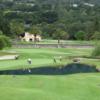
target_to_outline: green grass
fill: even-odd
[[[0,100],[99,100],[100,98],[100,73],[89,73],[85,74],[79,73],[80,74],[58,75],[25,75],[19,76],[21,75],[16,76],[10,75],[1,75],[0,78]],[[0,55],[4,55],[8,53],[16,53],[20,55],[20,56],[19,60],[6,60],[0,61],[0,70],[9,69],[17,69],[26,67],[36,67],[43,66],[54,65],[53,61],[53,57],[56,57],[57,59],[57,64],[64,64],[71,63],[72,61],[72,59],[68,59],[69,56],[90,56],[91,53],[93,49],[85,48],[72,48],[60,49],[62,48],[56,49],[42,49],[38,48],[40,49],[13,49],[9,50],[1,51]],[[100,62],[99,59],[88,59],[84,58],[82,61],[82,63],[93,64],[97,65],[98,68],[100,66]],[[30,66],[27,63],[27,59],[30,58],[32,59],[32,65]],[[61,56],[64,58],[62,62],[60,62],[58,58],[60,56]]]
[[[16,69],[28,67],[34,67],[43,66],[51,65],[55,64],[53,63],[53,59],[55,56],[57,60],[57,64],[67,64],[72,62],[72,59],[66,59],[70,56],[89,56],[91,54],[92,50],[92,49],[77,48],[73,48],[61,49],[63,48],[55,49],[43,49],[37,48],[39,49],[17,49],[7,50],[8,54],[9,52],[13,52],[13,51],[20,55],[19,59],[17,60],[8,60],[0,61],[0,70],[9,69]],[[27,64],[27,59],[30,58],[32,59],[32,65],[30,66]],[[63,56],[61,57],[64,58],[62,62],[59,61],[59,56]],[[99,66],[98,64],[99,64],[99,60],[98,62],[97,66]]]
[[[74,74],[76,75],[72,75],[56,76],[21,76],[14,76],[16,77],[10,76],[0,76],[0,99],[3,100],[99,100],[100,98],[100,74]]]

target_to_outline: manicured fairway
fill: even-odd
[[[90,73],[82,74],[84,73],[80,73],[78,74],[58,75],[21,75],[1,75],[0,78],[0,100],[99,100],[100,98],[100,74],[98,73]],[[18,60],[12,60],[0,61],[0,70],[11,69],[18,69],[23,68],[47,66],[52,65],[50,66],[55,65],[53,61],[53,59],[55,56],[57,60],[57,64],[64,64],[71,63],[72,61],[72,59],[68,59],[69,56],[88,56],[91,54],[92,50],[91,48],[74,48],[60,49],[62,48],[56,49],[42,49],[38,48],[40,49],[13,49],[5,51],[1,51],[1,55],[2,53],[4,56],[6,51],[6,55],[8,51],[8,54],[12,52],[19,54],[20,56]],[[98,59],[84,59],[86,58],[82,59],[82,63],[91,64],[95,64],[98,68],[100,65],[100,63]],[[30,58],[32,59],[32,65],[28,65],[27,63],[27,59]],[[61,56],[64,58],[62,62],[59,61],[59,56]]]
[[[63,64],[67,64],[72,62],[72,59],[64,59],[70,56],[89,56],[91,54],[92,50],[90,47],[90,49],[88,48],[74,48],[60,49],[62,48],[56,49],[43,49],[37,48],[39,49],[15,49],[4,51],[1,51],[1,54],[5,54],[3,53],[6,52],[7,55],[7,52],[12,54],[11,52],[14,52],[15,55],[15,52],[20,55],[19,59],[17,60],[12,60],[0,61],[0,70],[7,69],[16,69],[30,67],[34,67],[52,65],[54,64],[53,60],[54,56],[57,60],[57,64],[61,63]],[[83,63],[95,65],[97,65],[98,68],[100,64],[99,60],[94,60],[90,59],[86,60],[88,59],[83,59],[82,62]],[[30,58],[32,59],[32,65],[29,66],[27,63],[27,59]],[[59,59],[59,56],[63,56],[61,57],[64,58],[62,62],[61,62],[57,59]]]
[[[0,76],[0,100],[99,100],[100,98],[100,74],[72,74],[74,75],[56,76],[21,76]]]

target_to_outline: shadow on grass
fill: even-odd
[[[75,63],[73,64],[69,64],[65,66],[59,67],[41,67],[35,68],[25,69],[11,70],[6,70],[0,71],[0,75],[63,75],[68,74],[81,73],[85,73],[98,72],[98,71],[95,66],[92,66],[84,64],[79,64]]]

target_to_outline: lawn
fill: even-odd
[[[58,75],[14,75],[1,75],[0,78],[0,100],[99,100],[100,98],[100,74],[98,73],[78,73],[78,74]],[[72,63],[72,59],[68,59],[70,55],[71,56],[90,56],[91,53],[93,49],[91,48],[68,48],[64,49],[64,48],[53,49],[49,48],[50,49],[43,49],[37,48],[35,49],[11,49],[0,51],[1,56],[2,55],[9,54],[14,54],[16,53],[20,55],[19,59],[17,60],[12,60],[0,61],[0,70],[11,69],[17,69],[31,67],[36,67],[47,66],[52,65],[50,66],[56,65],[53,61],[54,56],[57,60],[57,64],[64,64]],[[82,63],[91,64],[97,65],[98,68],[100,65],[100,61],[97,59],[88,59],[84,58],[82,61]],[[32,59],[32,65],[29,66],[27,63],[27,59],[30,58]],[[64,58],[62,62],[59,61],[59,56],[61,56]]]
[[[100,98],[100,74],[96,74],[95,73],[91,74],[75,74],[71,75],[57,76],[38,76],[34,75],[26,76],[0,76],[0,99],[3,100],[99,100]]]
[[[72,59],[68,59],[69,56],[89,56],[91,54],[92,50],[90,47],[90,49],[88,48],[70,48],[64,49],[66,48],[53,49],[49,48],[51,49],[43,49],[38,48],[34,49],[17,49],[7,50],[7,53],[6,51],[0,51],[3,53],[0,53],[4,55],[4,52],[6,52],[6,54],[8,53],[15,54],[15,52],[20,55],[18,60],[10,60],[0,61],[0,70],[9,69],[16,69],[28,67],[28,68],[31,67],[45,66],[50,65],[54,65],[53,58],[55,57],[57,60],[57,64],[65,64],[72,63]],[[86,63],[97,65],[98,68],[100,64],[100,63],[98,59],[97,60],[95,59],[96,60],[92,59],[88,59],[88,60],[84,58],[81,62],[84,63],[88,64]],[[32,65],[29,66],[27,63],[27,59],[30,58],[32,59]],[[62,56],[63,60],[61,63],[59,60],[59,56]]]

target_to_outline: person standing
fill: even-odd
[[[62,56],[61,57],[60,55],[59,60],[62,61]]]
[[[32,60],[29,58],[27,61],[30,66],[32,64]]]
[[[56,63],[57,62],[55,56],[53,59],[54,63]]]
[[[27,62],[30,66],[32,64],[32,60],[29,58],[27,61]],[[27,67],[28,73],[31,73],[31,70],[28,68]]]

